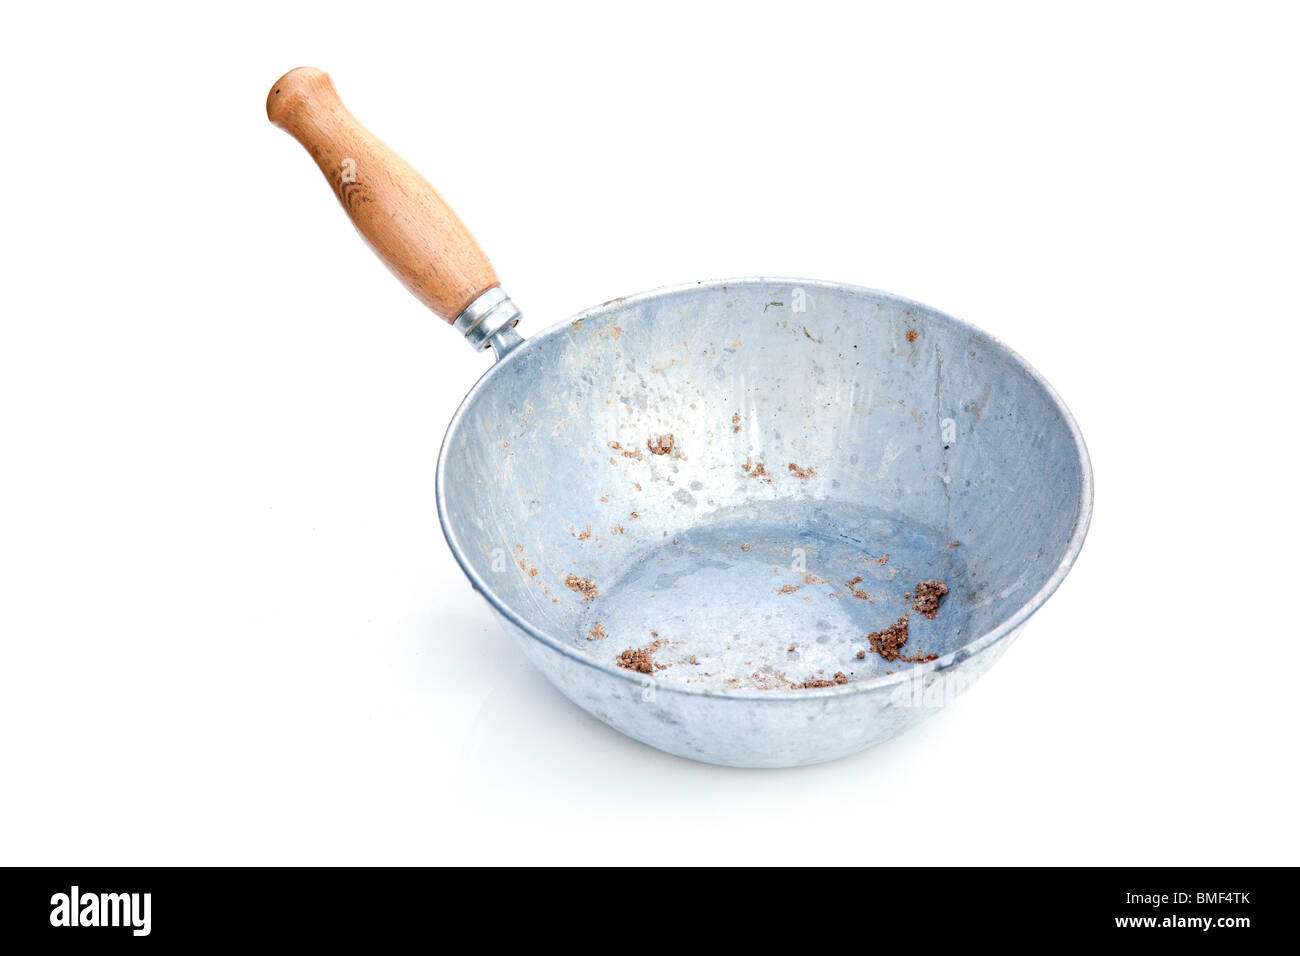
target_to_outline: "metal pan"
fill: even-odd
[[[1092,509],[1092,477],[1084,442],[1068,410],[1045,380],[999,341],[971,326],[908,299],[853,286],[808,280],[753,278],[692,283],[607,302],[524,341],[513,329],[520,317],[473,238],[427,182],[350,117],[324,72],[303,67],[283,76],[268,95],[268,116],[307,147],[362,235],[410,289],[478,349],[493,348],[497,360],[464,400],[444,439],[437,471],[438,512],[447,541],[468,578],[530,660],[573,702],[624,734],[683,757],[739,767],[781,767],[832,760],[881,742],[935,712],[994,662],[1066,575],[1081,548]]]

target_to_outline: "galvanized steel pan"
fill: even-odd
[[[437,471],[438,512],[448,543],[467,576],[529,659],[574,703],[629,736],[683,757],[740,767],[783,767],[836,759],[889,738],[942,707],[996,660],[1065,576],[1082,546],[1092,507],[1092,477],[1083,438],[1060,398],[1020,357],[980,330],[913,301],[869,289],[814,280],[752,278],[691,283],[607,302],[524,341],[514,329],[520,316],[468,232],[428,183],[347,114],[325,73],[303,67],[283,76],[268,96],[268,115],[307,147],[364,237],[411,290],[479,350],[491,348],[497,359],[458,409],[443,443]]]

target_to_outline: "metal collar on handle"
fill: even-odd
[[[463,335],[472,348],[478,350],[490,347],[492,338],[504,329],[510,328],[517,324],[522,314],[498,284],[482,293],[469,304],[454,321],[453,327]]]

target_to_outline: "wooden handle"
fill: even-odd
[[[287,131],[305,147],[320,168],[354,225],[378,256],[421,302],[450,323],[481,293],[500,284],[491,265],[463,223],[424,178],[355,119],[340,100],[328,75],[317,68],[301,67],[284,74],[271,89],[267,99],[267,114],[272,123]]]

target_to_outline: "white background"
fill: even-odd
[[[1291,863],[1297,861],[1296,386],[1298,224],[1297,22],[1285,7],[1248,4],[915,5],[821,4],[383,4],[347,2],[9,8],[0,41],[4,184],[0,367],[0,862],[53,864],[418,862]],[[995,669],[952,707],[905,736],[833,765],[762,773],[691,764],[623,738],[573,707],[521,658],[460,574],[436,524],[433,482],[438,441],[461,397],[488,365],[413,300],[361,244],[302,148],[266,122],[263,98],[279,74],[301,63],[327,68],[352,111],[429,176],[469,223],[535,332],[594,302],[668,283],[753,273],[845,280],[914,297],[985,327],[1027,357],[1067,399],[1090,445],[1098,485],[1093,529],[1074,572]]]

